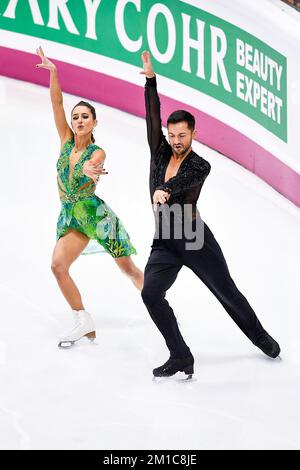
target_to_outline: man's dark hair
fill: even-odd
[[[187,123],[189,129],[193,131],[195,128],[195,120],[194,116],[190,113],[184,110],[176,110],[169,116],[167,122],[167,126],[170,124],[175,124],[183,121]]]

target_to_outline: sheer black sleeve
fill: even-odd
[[[163,142],[166,141],[165,137],[162,131],[161,115],[160,110],[160,102],[159,97],[157,91],[157,87],[156,78],[155,76],[152,78],[146,78],[145,91],[146,120],[147,126],[147,136],[152,158],[156,155],[158,150]]]

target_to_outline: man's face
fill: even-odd
[[[196,130],[193,131],[189,129],[186,121],[182,121],[175,124],[168,124],[168,134],[169,142],[173,150],[174,154],[179,156],[184,155],[191,146],[193,140],[196,134]]]

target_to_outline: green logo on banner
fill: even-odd
[[[150,50],[157,73],[198,90],[234,108],[252,119],[286,142],[287,138],[287,66],[285,57],[266,44],[247,32],[221,19],[187,3],[176,0],[61,0],[0,0],[0,28],[54,41],[123,61],[137,66],[141,65],[141,53],[145,48]]]

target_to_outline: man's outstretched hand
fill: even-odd
[[[140,72],[140,74],[144,74],[147,78],[153,78],[155,75],[152,64],[150,56],[150,53],[147,51],[143,51],[142,56],[143,67],[143,71]]]
[[[153,205],[155,212],[159,203],[161,205],[167,202],[170,197],[170,193],[167,192],[162,190],[156,190],[153,195]]]

